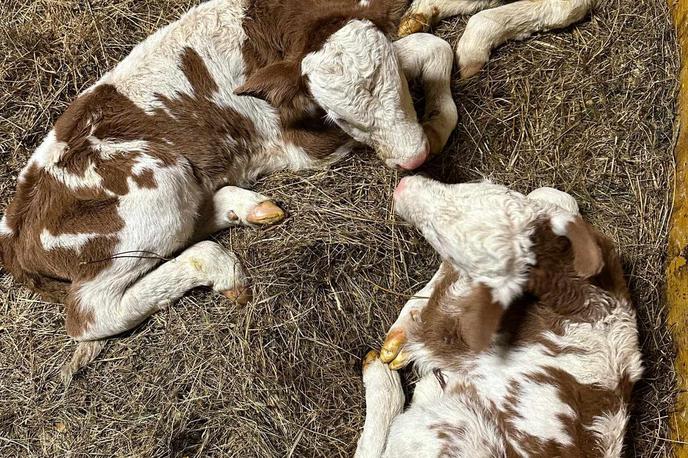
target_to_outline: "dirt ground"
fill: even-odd
[[[220,235],[217,240],[238,252],[253,279],[257,300],[245,307],[237,306],[208,291],[197,291],[125,336],[112,340],[102,356],[65,389],[58,378],[59,367],[70,357],[75,345],[65,335],[61,305],[43,303],[4,274],[0,279],[0,456],[236,457],[351,456],[362,424],[364,410],[359,360],[369,348],[378,346],[403,302],[431,276],[439,261],[415,231],[396,221],[389,201],[398,176],[365,151],[324,172],[282,173],[265,178],[255,188],[276,198],[290,213],[285,224],[258,230],[236,229]],[[501,47],[479,77],[453,83],[461,120],[445,153],[423,171],[450,183],[486,176],[525,192],[542,185],[557,186],[575,195],[588,219],[618,242],[637,308],[646,372],[635,393],[635,406],[628,434],[627,456],[660,457],[669,455],[667,420],[673,397],[672,343],[664,322],[664,267],[667,225],[670,210],[678,63],[673,31],[664,0],[607,0],[579,25]],[[196,2],[188,0],[0,0],[0,192],[2,209],[13,194],[17,172],[68,102],[128,53],[133,45]],[[442,23],[436,32],[455,44],[466,21],[460,18]]]

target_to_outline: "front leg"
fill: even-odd
[[[428,283],[419,291],[409,299],[402,309],[399,316],[388,332],[380,352],[380,359],[385,363],[389,363],[390,368],[397,369],[404,367],[408,362],[407,354],[402,350],[408,339],[410,327],[419,321],[422,310],[427,304],[437,284],[445,274],[444,262]]]
[[[499,4],[501,0],[415,0],[410,7],[408,11],[401,20],[398,32],[398,36],[403,37],[415,33],[429,30],[434,25],[441,20],[445,18],[461,14],[472,14],[486,8],[495,6]]]
[[[363,362],[363,383],[365,388],[366,414],[363,432],[358,441],[355,458],[378,458],[383,456],[391,424],[398,415],[402,413],[405,399],[399,374],[391,370],[379,360],[376,352],[370,351]]]
[[[422,124],[430,145],[430,154],[438,154],[444,147],[458,120],[458,112],[451,93],[451,74],[453,63],[453,53],[451,47],[446,41],[429,34],[416,34],[399,40],[394,43],[396,55],[405,77],[409,80],[420,78],[422,82],[425,94],[425,112]]]
[[[275,224],[285,218],[285,213],[272,200],[261,194],[235,186],[225,186],[217,191],[207,203],[206,207],[202,212],[196,232],[196,239],[202,239],[214,233],[235,225],[246,225],[250,226]]]

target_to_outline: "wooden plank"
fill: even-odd
[[[679,103],[679,115],[680,131],[675,153],[676,169],[671,227],[669,236],[667,278],[668,319],[677,349],[675,364],[678,377],[679,391],[675,410],[671,418],[672,437],[674,441],[674,450],[677,458],[688,458],[688,393],[688,189],[688,68],[688,0],[671,0],[669,1],[677,31],[681,55],[681,63]]]

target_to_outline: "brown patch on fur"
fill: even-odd
[[[305,83],[301,74],[300,66],[297,62],[291,61],[280,61],[262,68],[256,69],[252,75],[247,79],[245,83],[235,89],[235,94],[240,95],[246,95],[264,100],[268,102],[275,107],[280,107],[285,104],[290,102],[300,93],[306,89]]]
[[[232,172],[232,165],[238,155],[247,156],[257,133],[251,122],[231,108],[218,106],[210,100],[217,86],[199,55],[188,47],[181,56],[181,67],[194,89],[194,95],[182,95],[177,99],[158,98],[164,106],[148,114],[110,85],[100,85],[78,98],[58,120],[55,125],[56,140],[66,143],[66,148],[56,164],[49,166],[57,170],[61,168],[81,177],[91,163],[102,178],[103,188],[69,189],[45,170],[34,165],[29,168],[18,185],[16,194],[6,213],[8,225],[16,231],[12,238],[3,238],[3,263],[13,275],[31,287],[45,293],[48,299],[63,301],[71,282],[79,283],[91,279],[112,263],[111,257],[118,241],[117,234],[125,225],[117,211],[118,198],[107,194],[105,189],[119,196],[129,193],[129,177],[140,187],[153,188],[157,185],[152,170],[146,169],[136,176],[131,170],[139,157],[144,154],[154,157],[162,167],[173,165],[181,159],[190,162],[189,172],[212,188],[227,181]],[[94,233],[103,235],[89,240],[78,253],[73,249],[63,248],[43,249],[40,236],[44,229],[54,236],[66,234]],[[104,157],[91,144],[87,137],[92,136],[105,141],[116,142],[139,140],[149,142],[146,151],[124,151]],[[230,138],[236,141],[229,145]]]
[[[439,454],[440,457],[452,457],[461,456],[462,451],[461,442],[466,435],[467,429],[463,424],[452,424],[445,422],[429,425],[429,429],[435,432],[438,441],[442,444]]]
[[[578,275],[584,278],[589,278],[599,273],[602,269],[604,264],[601,251],[593,232],[589,225],[578,215],[574,220],[568,223],[566,227],[566,236],[571,242],[574,258],[574,268]]]
[[[278,108],[285,140],[305,150],[312,158],[321,159],[332,154],[348,140],[348,136],[337,126],[327,121],[322,110],[318,110],[310,95],[300,70],[301,62],[306,54],[319,50],[328,38],[351,20],[368,19],[387,34],[394,30],[407,4],[405,0],[374,1],[368,6],[361,6],[357,0],[255,0],[247,9],[243,24],[247,36],[242,49],[245,65],[246,82],[236,92],[266,100]]]
[[[69,295],[65,302],[65,325],[67,333],[70,337],[77,338],[84,334],[88,327],[94,320],[94,314],[89,310],[84,310],[84,309],[74,295]]]
[[[493,301],[490,289],[484,285],[480,284],[473,288],[472,293],[461,299],[461,304],[462,311],[460,317],[460,326],[462,338],[471,350],[477,353],[483,351],[491,344],[493,336],[498,329],[505,309],[499,304]]]
[[[622,298],[630,302],[631,298],[626,279],[625,278],[623,268],[616,249],[612,241],[608,238],[593,230],[597,243],[601,250],[604,265],[601,271],[594,277],[590,279],[592,284],[608,292],[614,296]]]
[[[409,340],[420,341],[432,352],[434,356],[443,360],[451,360],[463,352],[469,351],[477,353],[487,348],[499,326],[504,309],[498,304],[493,302],[490,289],[484,285],[480,284],[476,285],[470,293],[460,298],[450,296],[449,289],[459,278],[459,273],[446,261],[443,265],[443,273],[426,306],[422,309],[420,322],[412,331]]]
[[[506,408],[499,412],[499,422],[507,436],[531,456],[549,457],[554,456],[570,456],[593,457],[600,456],[601,448],[598,437],[588,429],[593,423],[594,417],[617,411],[629,400],[630,392],[622,382],[616,390],[611,390],[592,385],[581,384],[569,373],[553,367],[546,367],[540,372],[528,376],[529,382],[541,385],[550,385],[557,390],[560,400],[574,411],[574,416],[560,416],[559,418],[567,435],[571,438],[572,445],[564,445],[551,440],[547,441],[527,434],[515,427],[514,422],[519,417],[517,410],[523,388],[520,383],[514,382],[510,385],[505,402]]]
[[[317,159],[324,159],[334,152],[349,140],[348,135],[338,127],[324,122],[316,123],[302,123],[299,125],[293,125],[284,131],[283,136],[285,141],[303,149],[310,156]]]

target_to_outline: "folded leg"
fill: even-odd
[[[425,111],[422,125],[430,143],[430,154],[437,154],[443,149],[451,133],[456,126],[458,119],[457,109],[451,93],[451,73],[454,59],[451,47],[446,41],[429,34],[416,34],[399,40],[394,43],[396,54],[405,76],[408,80],[420,79],[423,85],[425,96]]]
[[[521,0],[509,4],[483,11],[471,17],[457,47],[457,56],[462,78],[466,78],[478,73],[488,60],[491,50],[509,40],[515,39],[522,40],[536,32],[543,31],[565,27],[582,19],[597,0]]]
[[[196,234],[197,240],[211,234],[235,225],[249,225],[247,226],[273,224],[282,220],[285,216],[284,212],[273,202],[267,197],[261,194],[235,186],[225,186],[217,191],[202,211],[202,215],[199,219]]]
[[[398,34],[401,37],[415,33],[429,30],[429,28],[444,18],[462,14],[472,14],[483,9],[495,6],[501,4],[501,0],[415,0],[412,4],[407,12],[402,19],[399,27]]]
[[[404,353],[403,348],[407,341],[409,332],[408,330],[420,317],[421,312],[426,305],[436,286],[444,274],[445,270],[442,265],[427,284],[410,299],[407,302],[402,309],[397,319],[388,332],[385,340],[380,351],[380,358],[383,362],[388,363],[392,369],[398,369],[405,366],[408,362],[407,355]]]

